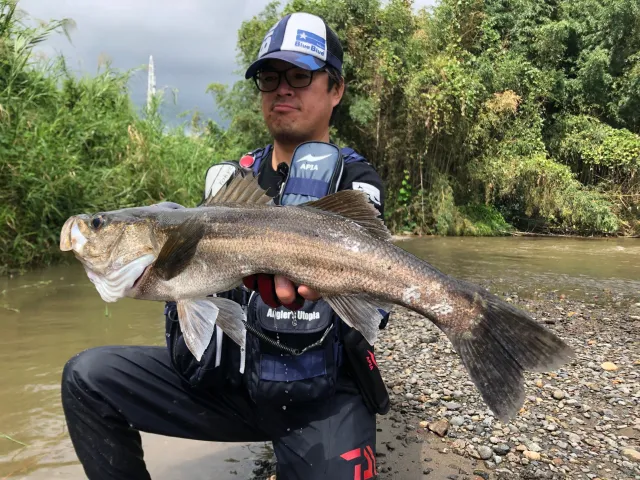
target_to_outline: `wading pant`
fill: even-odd
[[[375,415],[371,414],[353,385],[342,389],[330,400],[294,408],[264,407],[253,403],[244,389],[203,392],[186,385],[171,366],[168,351],[165,347],[109,346],[87,350],[72,358],[65,366],[62,379],[62,403],[71,441],[89,479],[150,479],[144,461],[139,431],[169,436],[209,441],[231,442],[272,441],[278,464],[277,480],[361,480],[377,477],[375,466]]]

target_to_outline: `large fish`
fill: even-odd
[[[215,323],[244,349],[246,315],[236,302],[210,295],[240,286],[243,277],[258,273],[279,274],[317,290],[347,324],[360,331],[370,344],[375,344],[381,317],[378,307],[389,312],[394,304],[408,308],[430,319],[450,340],[485,402],[498,418],[507,421],[517,413],[524,400],[523,371],[543,372],[559,368],[573,357],[573,351],[559,338],[523,312],[476,285],[447,276],[429,264],[392,243],[391,236],[365,193],[352,190],[342,191],[298,206],[276,206],[259,186],[256,178],[250,175],[237,177],[207,202],[196,208],[175,209],[158,207],[141,207],[70,217],[61,229],[60,248],[64,251],[73,250],[103,299],[112,302],[124,297],[161,301],[177,301],[180,324],[190,350],[199,361],[211,338]]]

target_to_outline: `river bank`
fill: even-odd
[[[378,347],[378,362],[393,396],[394,410],[406,414],[406,425],[419,421],[417,428],[409,430],[406,438],[395,443],[401,445],[413,436],[428,440],[428,449],[444,453],[450,452],[473,461],[474,468],[484,472],[475,474],[482,478],[534,478],[609,479],[640,478],[640,304],[605,293],[589,301],[575,301],[556,294],[544,294],[532,299],[521,299],[514,293],[506,292],[505,298],[532,313],[536,319],[565,339],[576,352],[575,361],[556,372],[526,375],[526,402],[517,418],[505,425],[495,419],[486,408],[445,336],[431,325],[410,312],[397,313]],[[466,471],[457,478],[473,478],[473,471]]]

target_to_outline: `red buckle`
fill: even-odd
[[[254,164],[256,159],[252,156],[247,154],[242,157],[239,161],[240,166],[247,169],[251,168]]]

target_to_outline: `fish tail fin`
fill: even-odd
[[[502,422],[507,422],[517,414],[524,402],[524,371],[545,372],[557,369],[571,360],[574,355],[573,351],[563,340],[529,316],[525,311],[518,309],[487,291],[465,282],[460,282],[466,292],[471,292],[471,300],[482,312],[474,319],[471,330],[439,327],[446,333],[486,404]]]

